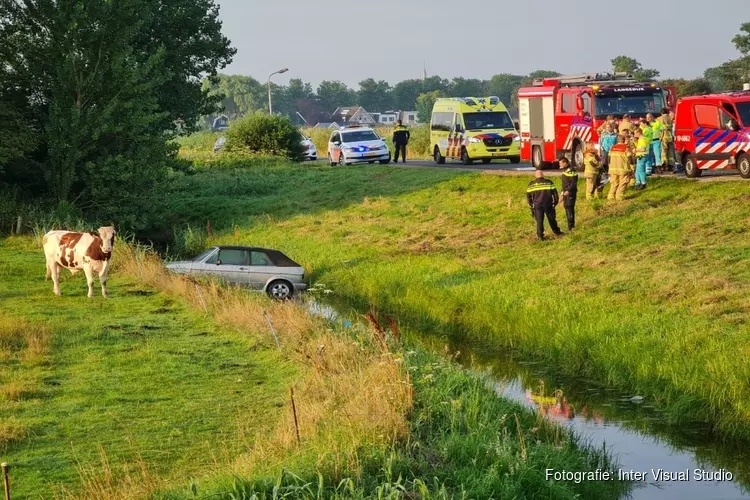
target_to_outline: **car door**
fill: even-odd
[[[218,259],[218,249],[215,249],[212,253],[208,254],[205,258],[200,259],[194,263],[191,267],[191,274],[200,276],[210,274],[216,270],[216,263]]]
[[[329,148],[331,159],[335,162],[339,161],[339,157],[342,151],[340,133],[336,132],[332,134],[329,144]]]
[[[279,268],[277,268],[269,257],[265,252],[258,250],[251,250],[251,265],[248,279],[250,288],[258,290],[262,290],[269,279],[278,274]]]
[[[246,287],[249,285],[249,274],[250,268],[249,264],[250,252],[246,249],[237,249],[221,248],[215,266],[215,271],[208,273],[217,277],[230,284]]]

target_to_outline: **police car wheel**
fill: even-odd
[[[330,166],[335,166],[336,164],[332,159],[330,153],[328,156],[328,161]]]
[[[467,149],[463,148],[462,147],[461,155],[461,159],[463,164],[466,165],[470,165],[474,162],[473,161],[468,155]]]
[[[746,179],[750,179],[750,154],[744,154],[739,157],[738,162],[738,169],[741,177]]]
[[[689,155],[686,160],[684,165],[685,169],[685,173],[686,177],[690,178],[694,178],[702,176],[702,171],[698,167],[695,158],[691,155]]]
[[[345,156],[342,151],[339,157],[339,165],[342,166],[346,166],[347,164],[345,157]]]

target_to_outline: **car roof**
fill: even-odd
[[[736,102],[750,101],[750,92],[746,91],[730,91],[726,92],[697,96],[688,96],[678,99],[678,103],[684,102],[685,103],[693,103],[702,101],[717,100],[726,100]]]
[[[240,246],[236,245],[215,245],[211,248],[227,249],[238,250],[252,250],[266,252],[277,252],[281,253],[280,251],[273,249],[264,248],[260,247]]]

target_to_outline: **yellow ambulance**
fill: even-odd
[[[506,108],[497,96],[483,98],[467,97],[437,99],[434,105],[431,120],[431,149],[436,163],[444,165],[446,158],[459,159],[467,166],[477,159],[486,164],[495,159],[506,159],[513,163],[520,163],[520,137]]]

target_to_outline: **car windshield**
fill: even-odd
[[[216,250],[214,249],[216,248],[211,248],[205,251],[197,257],[192,260],[195,262],[199,262],[203,260]]]
[[[508,113],[506,112],[475,112],[471,113],[464,113],[463,116],[465,124],[467,130],[498,129],[513,129],[514,125]]]
[[[661,109],[665,107],[663,95],[659,94],[637,96],[629,95],[595,96],[595,118],[600,119],[606,118],[609,115],[614,115],[620,117],[625,114],[629,114],[635,117],[644,117],[649,113],[656,115],[660,113]]]
[[[381,139],[372,131],[370,130],[362,130],[364,131],[359,131],[343,133],[341,134],[342,138],[342,142],[347,143],[351,143],[363,141],[373,141]]]
[[[739,117],[745,127],[750,127],[750,101],[745,102],[739,102],[735,103]]]

